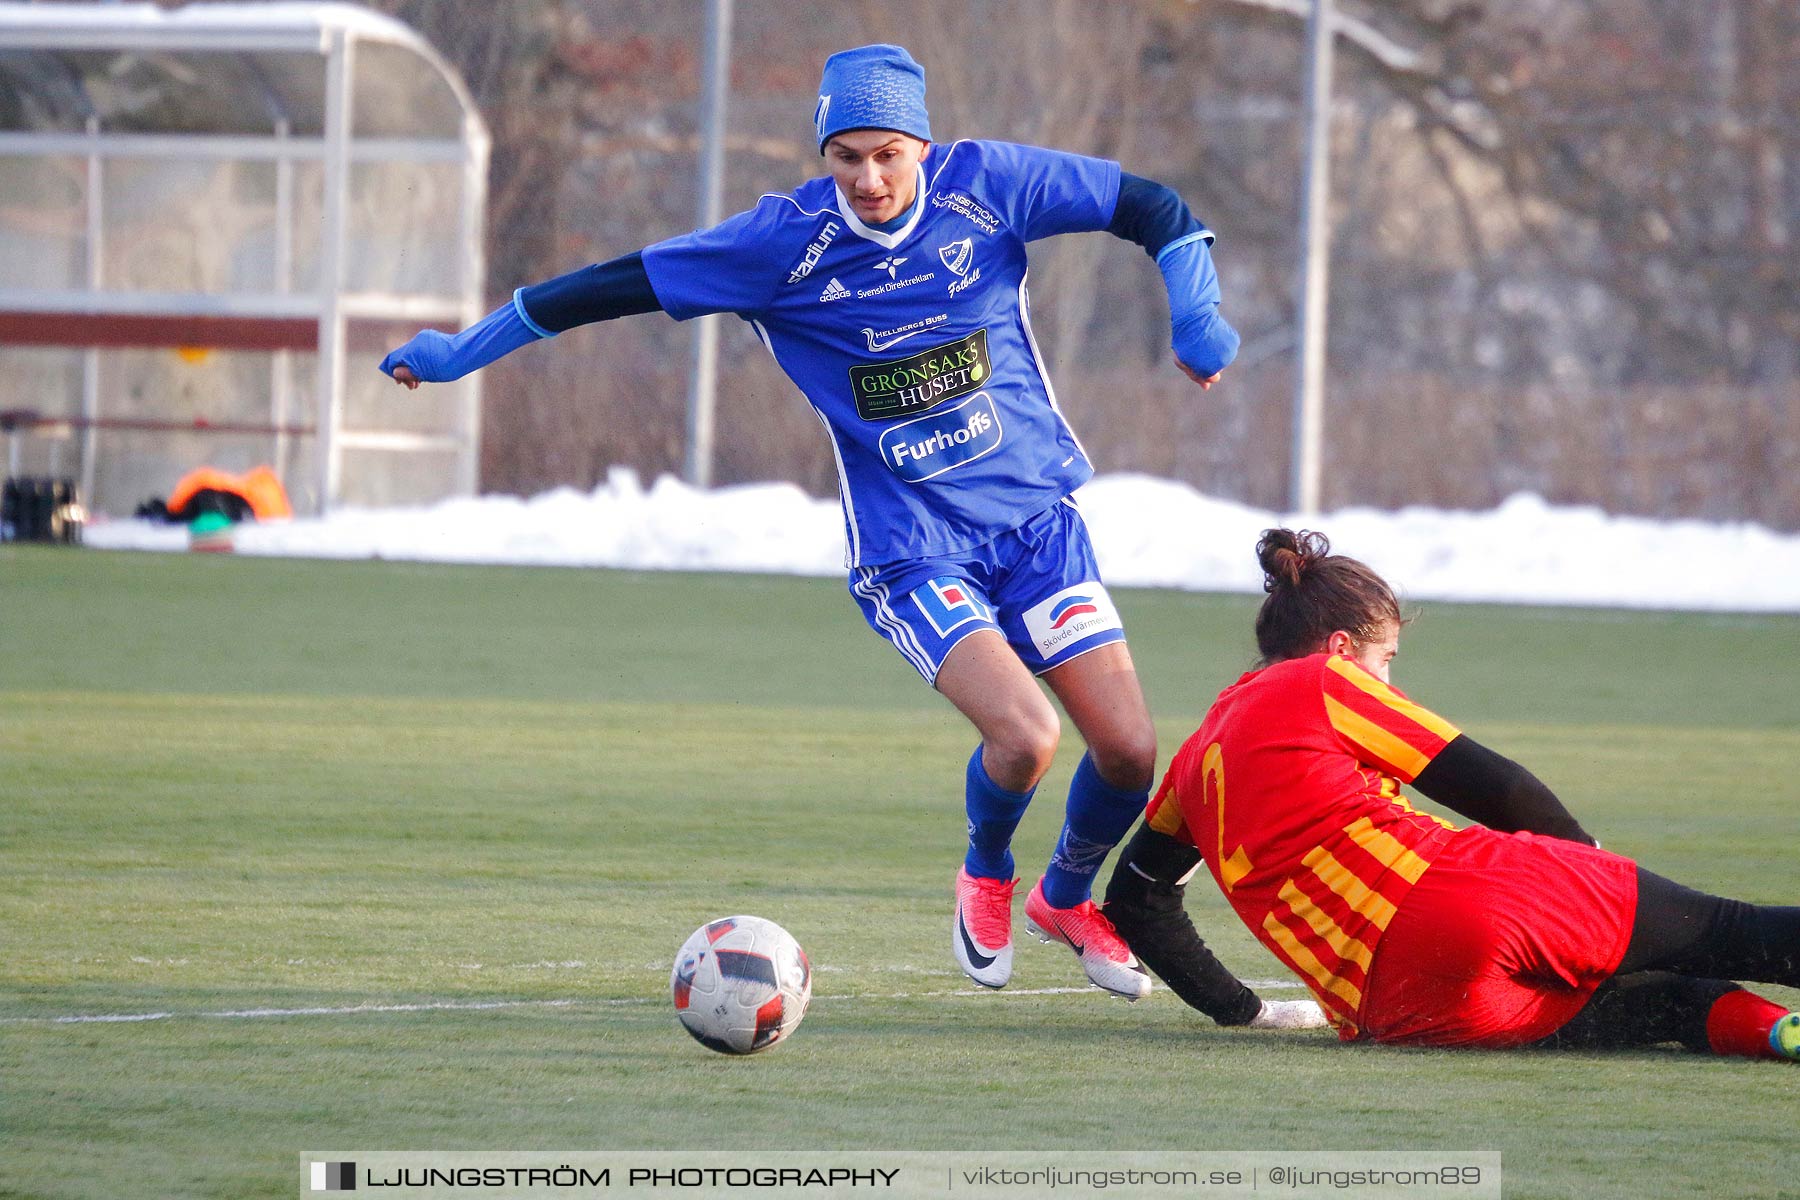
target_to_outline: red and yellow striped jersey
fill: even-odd
[[[1400,792],[1460,731],[1346,658],[1319,654],[1253,671],[1222,692],[1197,731],[1175,755],[1150,810],[1151,826],[1193,842],[1238,915],[1261,941],[1309,985],[1344,1037],[1354,1037],[1373,950],[1403,896],[1416,883],[1455,827],[1408,804]]]

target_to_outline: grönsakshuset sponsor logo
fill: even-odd
[[[850,381],[859,416],[866,421],[888,421],[931,410],[945,402],[973,393],[989,380],[992,372],[985,327],[957,340],[930,347],[907,357],[873,364],[859,364],[850,368]]]

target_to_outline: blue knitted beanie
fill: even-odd
[[[824,64],[814,122],[821,154],[828,139],[839,133],[860,129],[892,130],[929,142],[931,135],[924,100],[925,82],[923,69],[902,46],[875,44],[833,54]]]

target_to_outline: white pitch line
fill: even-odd
[[[570,1007],[578,1005],[616,1006],[649,1003],[649,998],[597,999],[590,1000],[563,999],[542,1001],[446,1002],[384,1005],[368,1004],[342,1007],[264,1008],[236,1010],[187,1012],[172,1011],[130,1014],[89,1014],[40,1017],[18,1016],[0,1018],[0,1024],[38,1023],[58,1024],[145,1022],[178,1018],[241,1019],[329,1015],[457,1010],[476,1011],[523,1007]]]
[[[638,1006],[662,1002],[661,996],[614,998],[491,1001],[481,1002],[434,1002],[411,1004],[369,1004],[335,1007],[271,1008],[187,1012],[171,1011],[119,1014],[82,1014],[51,1016],[0,1016],[0,1024],[48,1024],[129,1023],[181,1019],[254,1019],[443,1011],[486,1011],[519,1008],[562,1008]],[[987,996],[1042,996],[1084,994],[1098,990],[1092,986],[994,990],[974,988],[912,992],[815,994],[813,1001],[855,1001]],[[1291,980],[1245,981],[1253,988],[1288,988],[1301,986]]]

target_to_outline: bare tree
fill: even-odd
[[[1793,242],[1799,223],[1800,8],[1783,0],[1338,0],[1344,19],[1334,123],[1334,243],[1327,502],[1488,504],[1519,488],[1629,511],[1741,516],[1798,527],[1800,293]],[[1245,349],[1223,388],[1199,395],[1168,363],[1166,307],[1154,268],[1129,248],[1098,237],[1058,238],[1033,246],[1034,319],[1067,409],[1102,469],[1143,469],[1271,507],[1286,494],[1303,0],[926,0],[903,6],[864,2],[838,6],[740,5],[735,29],[727,203],[740,208],[820,171],[807,126],[820,64],[830,51],[879,39],[905,43],[925,65],[938,137],[990,136],[1106,156],[1177,188],[1221,237],[1215,252]],[[497,136],[490,255],[494,291],[633,249],[691,226],[701,0],[525,0],[499,7],[462,0],[382,0],[382,6],[421,27],[467,74]],[[491,487],[591,486],[614,464],[653,474],[677,469],[688,331],[664,321],[640,320],[572,334],[499,363],[490,374],[483,481]],[[815,419],[746,331],[729,332],[717,476],[726,481],[780,476],[829,495],[836,476]]]

